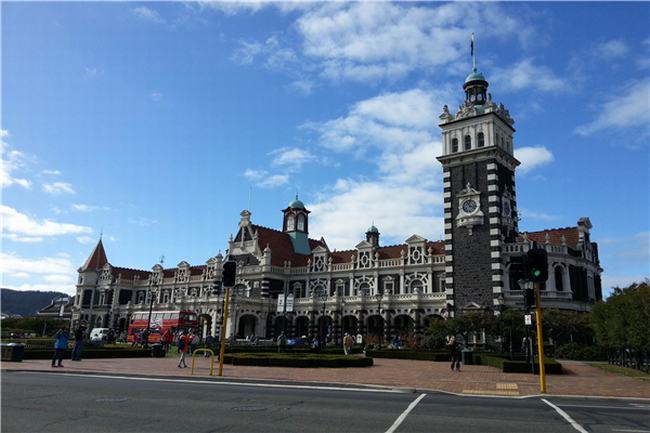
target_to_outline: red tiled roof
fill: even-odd
[[[150,271],[141,270],[129,268],[119,267],[112,267],[112,274],[116,277],[121,274],[121,278],[126,279],[131,279],[136,276],[138,276],[142,279],[148,278],[151,273]]]
[[[566,247],[576,248],[579,240],[579,233],[577,227],[566,227],[564,228],[550,229],[534,232],[527,232],[528,238],[542,245],[546,243],[546,234],[548,234],[550,244],[557,246],[562,246],[562,236],[566,237],[565,238]],[[521,241],[523,240],[523,235],[521,232],[518,239]]]
[[[191,275],[202,275],[203,271],[206,269],[207,265],[198,265],[194,266],[190,266],[190,271]]]

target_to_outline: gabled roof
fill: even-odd
[[[151,273],[150,271],[121,267],[112,267],[112,273],[116,278],[119,274],[124,279],[132,279],[136,276],[140,276],[140,279],[144,279],[148,278]]]
[[[564,228],[556,228],[533,232],[528,232],[526,233],[529,240],[532,240],[542,245],[546,244],[546,235],[548,234],[548,239],[550,244],[556,246],[562,246],[562,236],[564,236],[566,246],[576,249],[579,241],[579,232],[577,227],[566,227]],[[519,233],[518,241],[523,241],[523,233]]]
[[[100,238],[96,246],[84,264],[81,268],[81,271],[102,269],[101,268],[108,262],[101,238]]]
[[[286,261],[291,261],[292,266],[305,266],[311,256],[307,255],[299,254],[294,251],[293,244],[289,235],[286,233],[266,227],[252,224],[253,231],[256,231],[258,236],[258,245],[262,251],[268,244],[271,249],[271,264],[275,266],[283,266]],[[309,245],[311,250],[319,246],[323,246],[321,242],[313,239],[309,239]]]

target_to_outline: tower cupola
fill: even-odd
[[[474,65],[473,71],[467,76],[463,85],[463,88],[465,92],[465,101],[466,105],[485,105],[487,100],[487,95],[488,83],[482,73],[478,71]]]
[[[374,226],[374,223],[367,229],[366,234],[366,241],[376,248],[379,246],[379,237],[380,233],[378,229]]]
[[[308,240],[308,215],[310,212],[305,207],[302,201],[298,200],[298,195],[296,195],[295,199],[289,203],[287,207],[283,211],[284,216],[283,223],[283,231],[291,237],[295,252],[308,255],[311,251]]]

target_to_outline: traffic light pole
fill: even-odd
[[[541,282],[535,280],[534,287],[536,300],[535,304],[536,306],[536,323],[537,333],[538,355],[540,382],[540,391],[542,394],[546,393],[546,385],[544,359],[544,348],[542,328],[541,296]]]
[[[229,306],[230,291],[230,287],[226,287],[225,300],[223,311],[223,320],[220,334],[221,334],[220,348],[219,359],[219,363],[218,376],[222,376],[223,365],[225,352],[225,344],[227,329],[228,312]]]

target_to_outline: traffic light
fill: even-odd
[[[548,276],[548,259],[546,250],[541,248],[535,248],[528,251],[527,256],[527,279],[536,282],[543,282],[547,280]]]
[[[237,265],[235,261],[227,261],[223,264],[222,279],[222,283],[223,287],[232,287],[235,285],[236,277],[236,271]]]
[[[526,307],[531,307],[535,305],[535,293],[533,289],[525,289],[524,292],[524,302]]]
[[[522,254],[517,256],[511,256],[510,261],[509,274],[514,281],[527,280],[526,260],[527,256]]]

